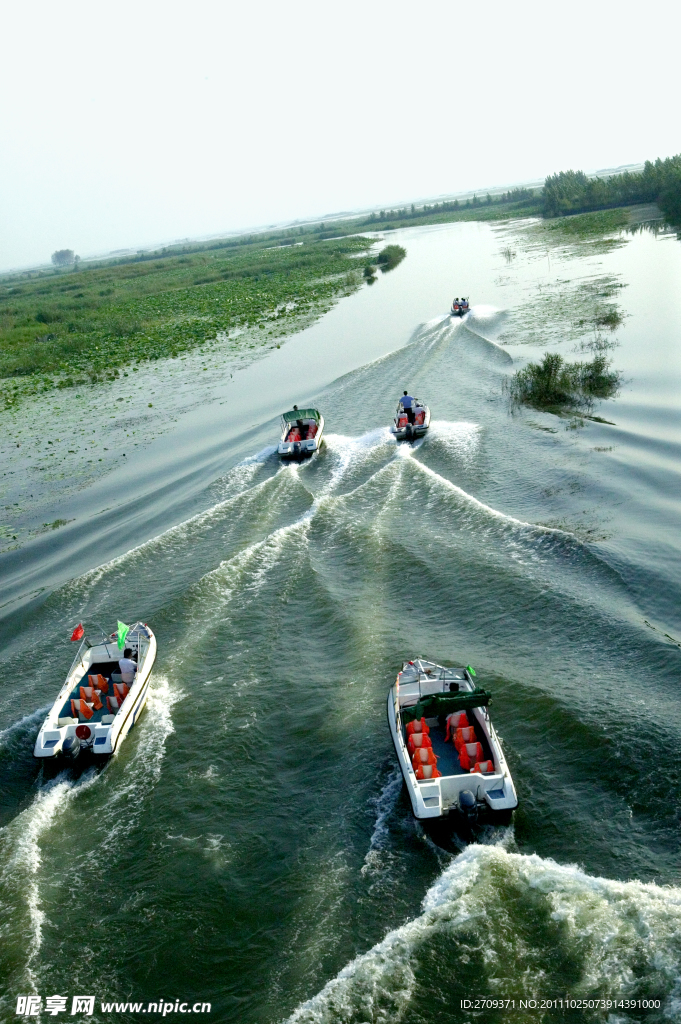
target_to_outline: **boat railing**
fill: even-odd
[[[138,646],[137,669],[138,675],[142,671],[146,658],[150,648],[150,642],[149,638],[140,633],[138,636]]]

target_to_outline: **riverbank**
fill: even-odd
[[[0,404],[7,408],[51,390],[79,387],[112,381],[156,360],[183,358],[196,349],[221,350],[231,356],[276,345],[281,338],[300,329],[329,309],[338,298],[359,288],[362,280],[355,261],[374,245],[374,239],[355,237],[332,241],[305,242],[284,247],[253,246],[244,251],[225,251],[172,255],[148,261],[90,267],[86,265],[47,276],[5,279],[0,289]]]
[[[87,493],[93,498],[86,515],[99,515],[102,508],[117,506],[132,486],[124,465],[134,463],[142,477],[155,474],[160,456],[153,455],[165,437],[175,437],[184,454],[193,442],[177,432],[182,424],[211,420],[205,431],[229,446],[232,428],[227,408],[255,422],[254,397],[242,404],[240,394],[245,385],[257,399],[259,423],[276,414],[280,404],[310,396],[336,376],[404,344],[421,316],[428,320],[440,304],[445,312],[454,293],[471,293],[473,303],[496,300],[487,275],[477,279],[476,260],[488,261],[487,250],[476,255],[476,238],[486,236],[491,226],[462,225],[471,261],[447,248],[439,252],[437,273],[427,260],[418,272],[419,304],[403,306],[399,282],[411,257],[371,288],[357,288],[370,248],[379,245],[382,235],[345,240],[329,257],[322,254],[338,243],[320,243],[322,261],[339,261],[345,272],[314,287],[316,301],[276,318],[263,328],[257,323],[225,334],[174,357],[148,359],[82,384],[59,388],[36,375],[37,393],[0,410],[0,552],[10,552],[30,541],[55,542],[80,523]],[[498,301],[507,310],[500,342],[540,346],[568,339],[578,345],[595,330],[610,330],[622,321],[621,282],[600,271],[588,279],[552,276],[521,296],[509,294],[519,260],[577,262],[587,256],[600,257],[626,245],[637,222],[654,219],[655,208],[643,207],[628,211],[609,211],[547,221],[532,219],[505,222],[495,229],[503,258]],[[389,236],[409,247],[413,240],[448,235],[447,225],[434,225]],[[147,275],[129,278],[131,288],[150,288],[169,280],[173,270],[151,267]],[[307,261],[310,245],[284,249],[283,259]],[[115,265],[102,273],[129,274],[147,265]],[[56,283],[84,277],[87,271],[54,275]],[[199,273],[200,264],[180,263],[178,274]],[[263,250],[262,260],[283,260],[280,250]],[[362,318],[351,314],[358,304],[365,310]],[[314,252],[306,267],[320,266]],[[39,295],[40,280],[34,280],[32,295]],[[259,401],[263,393],[271,397],[269,404]],[[358,321],[366,327],[356,336]]]

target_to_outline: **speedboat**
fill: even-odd
[[[281,418],[282,435],[278,448],[278,455],[283,458],[295,458],[300,459],[311,456],[320,449],[324,426],[324,419],[317,409],[310,408],[301,410],[294,406],[293,410],[283,414]]]
[[[463,299],[453,301],[451,310],[449,315],[454,316],[463,317],[468,312],[470,308],[468,299],[461,298]]]
[[[389,727],[414,814],[417,819],[438,819],[454,814],[472,822],[482,813],[499,822],[510,820],[511,813],[519,803],[499,738],[490,720],[489,711],[490,693],[475,685],[473,668],[448,668],[420,658],[404,663],[388,695],[387,710]]]
[[[124,632],[124,648],[119,647],[117,633],[108,638],[103,632],[101,641],[92,644],[79,627],[82,641],[65,682],[39,731],[34,748],[34,756],[47,762],[48,758],[61,769],[73,763],[78,758],[101,761],[116,751],[138,719],[146,703],[151,673],[157,650],[156,637],[147,625],[137,622]],[[126,648],[132,649],[132,660],[136,661],[137,667],[133,682],[129,685],[123,682],[118,663]]]
[[[397,440],[413,440],[424,435],[429,428],[431,415],[429,408],[415,398],[412,408],[413,419],[409,417],[409,412],[403,407],[401,400],[398,404],[393,425],[390,430]]]

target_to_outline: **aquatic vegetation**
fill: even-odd
[[[600,351],[606,343],[603,332],[612,333],[624,322],[625,314],[614,300],[625,286],[618,275],[599,275],[580,279],[563,278],[548,282],[540,282],[527,298],[510,311],[508,325],[501,340],[506,343],[537,345],[545,346],[548,342],[560,344],[570,341],[579,343],[581,350],[592,350],[597,338]]]
[[[148,261],[90,267],[21,280],[7,278],[0,287],[0,392],[5,406],[12,406],[21,396],[82,383],[112,380],[134,364],[179,356],[224,337],[232,350],[262,348],[320,315],[342,296],[361,286],[361,277],[352,257],[365,253],[374,243],[370,239],[355,237],[323,242],[311,241],[295,246],[263,247],[176,255]]]
[[[568,362],[558,353],[546,352],[540,363],[531,363],[515,373],[505,385],[512,407],[524,405],[551,412],[567,412],[591,407],[595,399],[607,399],[615,396],[621,383],[621,373],[612,369],[604,353],[598,353],[591,362]]]
[[[385,273],[395,268],[406,256],[406,249],[399,245],[393,244],[385,247],[377,256],[377,263],[383,273]]]
[[[544,222],[541,227],[544,231],[554,237],[564,236],[568,239],[578,238],[587,239],[618,231],[629,224],[629,215],[626,209],[618,208],[574,215]]]

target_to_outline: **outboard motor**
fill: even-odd
[[[462,790],[459,795],[459,810],[468,823],[473,823],[477,820],[478,814],[478,809],[475,795],[469,790]]]
[[[293,448],[295,456],[296,455],[300,455],[301,451],[301,443],[299,442],[294,442]]]
[[[65,739],[62,745],[62,754],[67,761],[74,762],[79,755],[81,746],[80,741],[76,736],[70,736]]]

